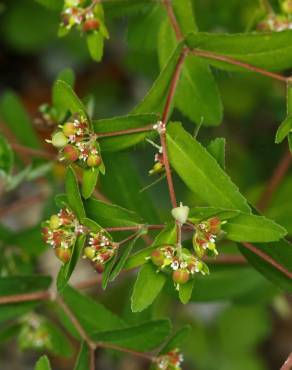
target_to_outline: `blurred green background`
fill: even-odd
[[[77,75],[76,90],[80,96],[93,95],[95,103],[94,118],[102,118],[127,113],[144,95],[160,71],[156,52],[159,18],[151,17],[148,6],[131,6],[124,14],[118,6],[105,5],[106,22],[110,31],[110,39],[106,44],[103,61],[98,64],[91,60],[83,38],[75,31],[62,40],[57,38],[59,12],[45,8],[33,0],[8,0],[0,2],[0,95],[11,89],[18,94],[32,120],[38,115],[38,106],[44,102],[49,102],[51,85],[55,77],[63,68],[71,67]],[[224,272],[217,280],[216,270],[211,281],[198,287],[197,301],[183,306],[166,293],[160,297],[152,309],[137,315],[129,313],[129,294],[133,280],[131,275],[125,275],[105,293],[98,289],[98,297],[115,311],[121,313],[130,323],[148,318],[170,316],[176,327],[189,322],[193,329],[182,350],[185,356],[184,369],[213,370],[266,370],[279,368],[292,348],[292,301],[250,268],[241,268]],[[200,128],[198,139],[207,144],[212,138],[226,137],[226,170],[243,193],[255,205],[278,163],[287,150],[286,143],[275,145],[274,138],[277,127],[285,116],[285,86],[265,77],[249,73],[230,73],[214,70],[222,97],[224,108],[224,121],[218,128]],[[1,195],[0,203],[1,209],[7,209],[27,196],[43,195],[46,200],[28,210],[24,208],[17,213],[0,213],[2,224],[0,228],[0,275],[45,271],[55,274],[59,265],[40,254],[45,250],[40,239],[39,224],[53,210],[53,195],[62,189],[62,170],[57,165],[49,175],[49,186],[40,182],[23,184],[12,191]],[[109,175],[101,179],[100,190],[114,202],[140,213],[148,221],[154,223],[168,218],[169,202],[165,179],[159,182],[141,195],[138,191],[156,179],[148,177],[148,170],[152,167],[155,150],[150,144],[144,144],[133,151],[104,156]],[[252,29],[259,10],[258,2],[254,0],[193,0],[199,30],[211,32],[245,32]],[[291,196],[292,176],[290,171],[270,202],[264,213],[287,228],[291,238],[292,230],[292,200]],[[34,350],[23,353],[15,346],[3,344],[0,332],[0,369],[31,369],[35,356]],[[148,365],[132,358],[99,353],[99,369],[145,369]],[[179,198],[192,206],[200,201],[187,191],[178,178],[174,178]],[[72,363],[54,356],[53,369],[72,369]],[[41,140],[50,135],[51,128],[33,125]],[[192,133],[196,127],[175,110],[173,118],[182,121]],[[209,302],[207,289],[212,289],[216,300]],[[78,276],[79,281],[88,274],[83,268]],[[7,228],[13,230],[8,238]]]

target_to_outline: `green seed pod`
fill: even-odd
[[[162,266],[164,263],[165,257],[163,253],[163,252],[158,249],[155,249],[151,254],[151,259],[154,265],[158,266]]]
[[[63,132],[66,137],[69,137],[75,134],[76,132],[76,128],[72,122],[68,122],[64,124],[62,128]]]
[[[56,229],[61,225],[61,221],[59,217],[56,215],[52,215],[50,218],[49,224],[50,228],[54,230],[55,229]]]
[[[102,161],[100,156],[95,154],[90,154],[88,157],[87,161],[87,165],[90,167],[98,167],[101,163]]]
[[[71,257],[72,253],[71,249],[60,247],[59,248],[55,248],[55,254],[59,260],[60,259],[63,263],[68,263]]]
[[[91,247],[86,247],[84,250],[84,254],[88,259],[93,260],[93,259],[95,256],[95,250]]]
[[[62,134],[64,133],[60,131],[53,134],[52,139],[52,145],[57,148],[62,148],[67,144],[68,140],[64,134]]]
[[[80,152],[76,147],[70,144],[68,144],[64,147],[63,152],[64,158],[71,162],[75,162],[79,158]]]
[[[189,281],[190,277],[190,273],[186,270],[182,269],[177,269],[179,270],[174,271],[172,275],[173,281],[178,284],[185,284]]]

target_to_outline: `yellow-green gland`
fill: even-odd
[[[70,249],[66,248],[58,247],[59,248],[55,248],[55,254],[59,260],[60,259],[63,263],[65,263],[69,262],[72,253]]]
[[[174,271],[172,275],[173,281],[178,284],[185,284],[189,281],[190,277],[190,273],[186,270],[182,269],[177,269],[179,270]]]
[[[59,217],[56,215],[52,215],[50,218],[49,225],[51,229],[56,229],[61,225],[61,221]]]
[[[88,259],[93,260],[93,259],[95,256],[95,250],[91,247],[86,247],[84,250],[84,254]]]
[[[63,134],[64,133],[60,131],[53,134],[52,139],[52,145],[57,148],[62,148],[66,145],[68,141],[67,137]]]
[[[151,254],[151,259],[154,265],[158,266],[162,266],[164,263],[165,256],[164,255],[161,251],[157,249],[158,250],[154,250]]]
[[[74,146],[69,144],[65,146],[63,150],[63,154],[66,160],[73,162],[79,159],[80,151]]]
[[[87,165],[90,167],[98,167],[101,163],[102,161],[100,156],[96,154],[90,154],[88,157],[87,161]]]
[[[68,122],[64,124],[62,128],[63,132],[66,137],[69,137],[75,134],[76,132],[76,128],[72,122]]]

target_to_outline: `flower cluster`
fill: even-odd
[[[156,360],[156,365],[155,369],[158,370],[181,370],[181,364],[183,361],[183,355],[180,353],[178,349],[175,349],[170,352],[164,355],[159,356]]]
[[[49,246],[53,247],[56,255],[63,263],[67,263],[70,260],[72,252],[72,247],[74,246],[77,236],[84,232],[84,227],[80,225],[74,214],[67,208],[64,208],[59,211],[59,213],[50,217],[50,219],[44,222],[42,230],[43,237],[45,241]]]
[[[290,29],[292,29],[292,0],[281,0],[280,3],[282,14],[278,14],[272,13],[268,14],[265,19],[264,19],[257,25],[257,29],[260,31],[274,31],[278,32]]]
[[[61,19],[62,18],[60,27],[61,31],[61,36],[69,31],[74,27],[76,27],[85,33],[102,31],[102,23],[97,14],[96,9],[98,5],[96,1],[94,1],[87,7],[88,1],[80,0],[65,0],[64,9],[61,15]]]
[[[207,253],[213,256],[219,255],[217,250],[215,242],[217,237],[221,230],[221,221],[218,217],[214,217],[200,223],[196,227],[196,231],[193,238],[193,246],[196,253],[199,258],[201,258]]]
[[[89,235],[87,245],[84,250],[84,258],[88,258],[92,263],[95,269],[99,272],[103,272],[104,266],[117,252],[119,244],[112,241],[101,231],[97,233],[90,232]]]
[[[165,245],[154,250],[151,255],[151,259],[154,265],[156,265],[161,270],[168,272],[172,272],[172,278],[178,290],[180,284],[184,284],[188,282],[193,275],[200,272],[204,275],[209,273],[207,265],[202,261],[198,258],[192,255],[188,249],[179,249],[172,245]]]
[[[76,114],[67,122],[59,126],[60,129],[52,135],[52,140],[48,141],[52,143],[52,145],[59,149],[60,156],[60,160],[65,160],[71,162],[75,162],[82,167],[98,167],[103,163],[100,155],[98,143],[97,143],[95,134],[91,132],[87,118],[80,114]]]

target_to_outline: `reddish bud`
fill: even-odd
[[[93,266],[95,270],[99,273],[102,273],[104,270],[104,266],[103,264],[99,262],[95,262],[94,264],[93,262]]]

